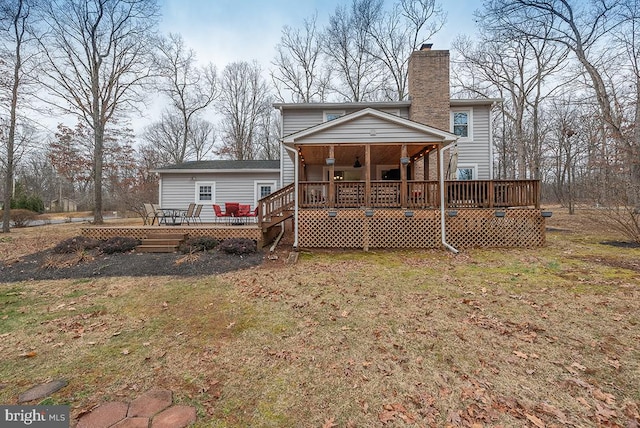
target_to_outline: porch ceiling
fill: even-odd
[[[371,164],[376,165],[393,165],[398,164],[401,156],[401,144],[395,145],[371,145]],[[334,146],[335,165],[352,165],[357,157],[364,166],[365,162],[365,145],[347,145],[342,144]],[[313,146],[305,145],[298,148],[307,165],[324,165],[329,155],[329,146]],[[436,145],[432,143],[424,143],[422,144],[407,144],[407,152],[409,157],[413,158],[425,153],[435,150]]]

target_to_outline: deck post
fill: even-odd
[[[400,167],[401,165],[400,172],[401,183],[400,200],[400,204],[402,208],[407,208],[407,193],[408,189],[407,178],[407,165],[401,162]],[[401,158],[405,158],[408,157],[407,152],[407,145],[403,144],[401,147]]]
[[[328,202],[328,208],[335,208],[335,185],[334,181],[335,167],[334,163],[329,166],[329,179]],[[335,158],[334,149],[334,145],[329,145],[329,158]]]
[[[371,170],[370,166],[371,162],[371,154],[370,145],[365,145],[365,197],[364,204],[367,209],[371,206]]]

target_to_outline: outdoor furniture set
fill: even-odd
[[[153,225],[157,221],[157,225],[182,225],[183,221],[189,226],[192,222],[203,224],[200,217],[203,205],[201,204],[190,203],[187,209],[177,208],[161,208],[156,204],[144,203],[145,215],[144,220],[145,224]],[[250,205],[241,204],[236,202],[227,202],[225,205],[225,210],[223,213],[220,205],[214,204],[213,208],[216,216],[214,220],[217,223],[223,223],[233,225],[241,225],[250,222],[257,222],[258,208],[252,211]]]

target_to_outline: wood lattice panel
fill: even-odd
[[[329,210],[310,209],[299,211],[299,247],[316,248],[441,248],[440,210],[413,210],[413,217],[405,217],[405,210],[384,209],[374,210],[373,217],[367,217],[363,209],[350,209],[336,210],[336,217],[329,217]],[[545,244],[545,223],[540,211],[536,209],[516,209],[506,210],[504,217],[496,217],[494,209],[459,209],[455,217],[446,216],[447,242],[457,248],[482,247],[537,247]]]
[[[96,227],[83,228],[81,232],[83,236],[101,240],[119,236],[133,237],[141,240],[147,238],[148,233],[186,233],[190,237],[199,237],[203,236],[212,237],[221,240],[231,238],[245,238],[255,240],[259,246],[263,246],[261,230],[257,226],[249,227],[239,227],[235,226],[223,227],[199,227],[195,226],[187,227],[182,227],[178,226],[172,227],[153,226],[127,227]]]
[[[447,218],[447,241],[456,248],[483,247],[537,247],[545,245],[545,222],[539,209],[508,209],[504,211],[504,217],[496,217],[494,209],[466,209],[457,211],[457,216]]]

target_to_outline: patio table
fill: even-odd
[[[159,210],[163,213],[159,220],[158,225],[162,223],[166,225],[174,226],[178,226],[182,224],[181,220],[183,216],[187,210],[179,208],[160,208]]]

